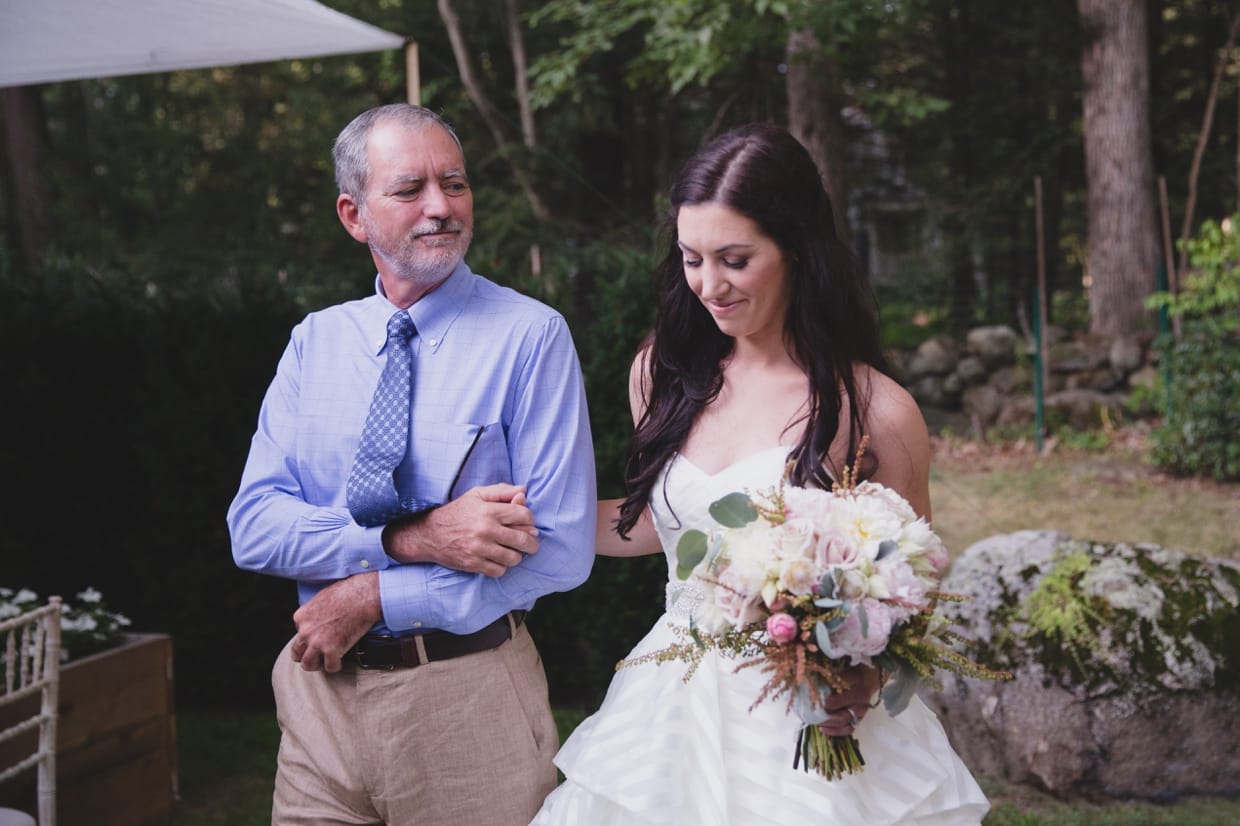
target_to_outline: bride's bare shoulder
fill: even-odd
[[[864,401],[864,419],[862,431],[870,440],[869,450],[878,461],[874,480],[898,491],[912,503],[916,511],[928,517],[930,512],[928,484],[930,453],[929,434],[919,406],[910,393],[892,378],[867,365],[861,365],[856,368],[857,391]]]
[[[866,425],[868,429],[893,429],[902,433],[907,430],[925,431],[925,423],[917,402],[907,390],[891,377],[869,365],[861,364],[854,369],[857,389],[866,410]]]

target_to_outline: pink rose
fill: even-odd
[[[778,644],[786,644],[795,638],[798,630],[798,626],[794,618],[783,612],[770,615],[766,622],[766,630],[769,637]]]
[[[839,530],[832,530],[820,532],[815,553],[815,561],[821,568],[825,568],[837,565],[851,565],[855,563],[860,555],[858,545],[848,536]]]

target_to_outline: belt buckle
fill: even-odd
[[[392,671],[396,668],[395,664],[382,665],[372,664],[367,664],[365,660],[365,652],[361,646],[364,638],[354,646],[352,651],[357,667],[366,670],[381,670]],[[371,637],[371,639],[382,640],[391,640],[395,638],[390,635],[380,635]]]

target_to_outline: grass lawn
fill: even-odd
[[[190,711],[178,716],[178,734],[181,757],[181,800],[170,823],[176,826],[266,826],[270,821],[270,799],[278,732],[273,711]],[[1079,800],[1063,801],[1027,787],[1007,785],[984,777],[979,779],[994,805],[983,826],[1234,826],[1240,822],[1240,799],[1189,798],[1167,805],[1127,802],[1093,803]],[[580,713],[557,714],[562,738],[580,721]]]
[[[1057,449],[1039,457],[1031,445],[1019,443],[993,447],[937,438],[931,482],[936,528],[955,552],[986,536],[1025,529],[1054,529],[1082,539],[1152,542],[1180,550],[1240,559],[1240,487],[1165,477],[1142,463],[1140,434],[1116,433],[1104,452]],[[272,710],[188,710],[178,715],[182,799],[171,822],[183,826],[245,826],[269,823],[270,797],[278,733]],[[1165,804],[1061,800],[1031,789],[981,777],[981,781],[993,805],[985,826],[1231,826],[1240,823],[1240,799],[1192,798]],[[581,714],[567,711],[557,714],[562,738],[581,720]]]

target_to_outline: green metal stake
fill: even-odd
[[[1035,366],[1034,375],[1035,417],[1035,441],[1037,450],[1040,456],[1043,449],[1043,443],[1045,432],[1044,405],[1043,368],[1043,351],[1042,343],[1044,334],[1039,291],[1035,287],[1032,304],[1034,322],[1033,326],[1035,350],[1034,362]]]

